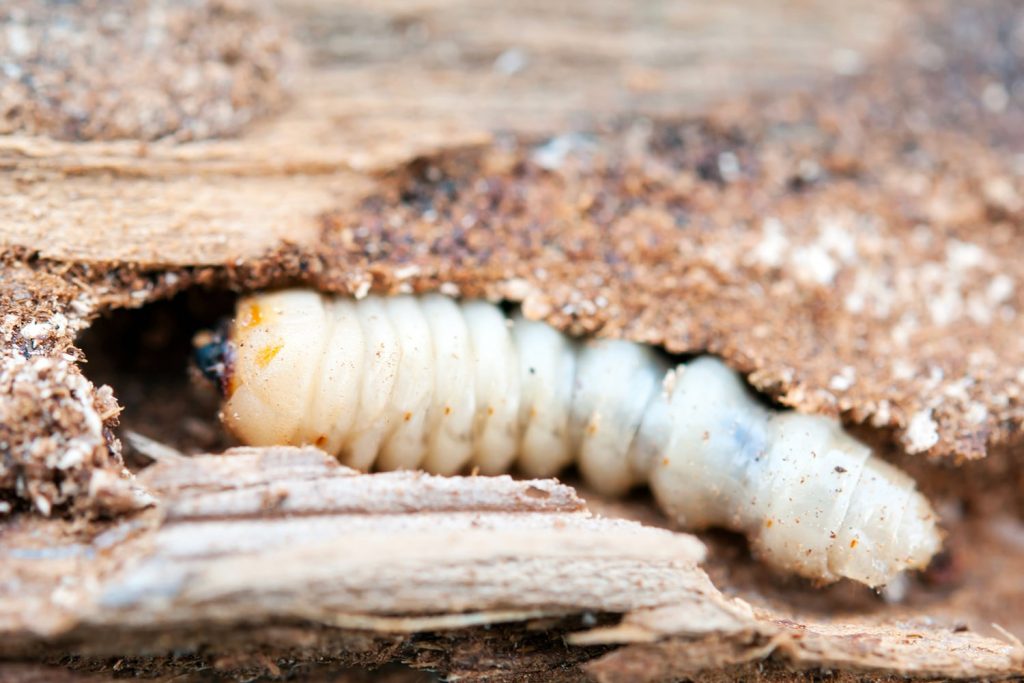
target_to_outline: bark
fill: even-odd
[[[808,669],[833,671],[837,680],[1019,676],[1024,625],[1021,464],[1024,269],[1018,256],[1024,205],[1019,156],[1024,144],[1018,46],[1005,28],[1021,22],[1015,3],[860,2],[620,4],[388,2],[357,5],[316,0],[280,0],[275,11],[212,0],[112,2],[102,16],[40,0],[21,0],[0,11],[0,115],[0,430],[0,678],[125,676],[330,676],[343,669],[398,662],[459,678],[534,680],[799,680]],[[675,534],[643,497],[610,502],[550,481],[355,474],[310,451],[263,449],[211,456],[231,443],[216,419],[216,403],[188,380],[188,338],[230,308],[231,293],[287,283],[345,294],[433,290],[519,302],[527,314],[577,334],[625,337],[684,354],[713,351],[742,372],[765,397],[807,412],[838,413],[885,457],[910,470],[942,514],[947,550],[932,567],[881,598],[848,584],[822,589],[768,573],[733,536]],[[70,32],[81,48],[65,65],[60,42],[27,41],[53,30]],[[159,437],[170,449],[135,441],[125,466],[120,441],[131,429]]]
[[[270,674],[303,661],[333,661],[340,665],[379,664],[396,660],[470,678],[491,678],[498,660],[502,676],[607,680],[669,680],[765,659],[795,669],[819,667],[916,677],[1001,677],[1021,670],[1023,652],[1020,645],[923,624],[793,622],[722,595],[699,566],[705,555],[704,545],[692,536],[591,514],[572,489],[553,480],[515,481],[507,477],[444,478],[416,473],[358,474],[314,449],[244,449],[218,455],[164,456],[138,478],[157,503],[153,508],[118,521],[93,523],[69,533],[67,522],[21,516],[4,527],[0,606],[0,656],[9,659],[73,656],[78,670],[98,669],[109,656],[129,661],[129,668],[146,671],[144,659],[174,650],[240,675],[254,667]],[[448,653],[439,659],[432,651],[441,641]],[[152,670],[172,670],[170,662],[157,662]]]

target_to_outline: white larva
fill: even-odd
[[[771,409],[756,401],[740,377],[717,359],[703,356],[673,369],[653,348],[622,340],[574,341],[547,325],[515,316],[510,321],[498,307],[479,301],[457,302],[442,295],[334,298],[306,290],[286,290],[241,299],[230,335],[223,421],[242,441],[253,445],[316,444],[357,469],[420,468],[447,475],[473,468],[496,475],[515,467],[528,476],[552,476],[574,461],[589,484],[605,494],[621,494],[637,484],[648,483],[663,511],[687,528],[723,527],[746,533],[759,557],[775,566],[825,583],[845,577],[873,586],[882,586],[906,568],[923,568],[941,546],[936,516],[909,476],[879,459],[831,418]]]

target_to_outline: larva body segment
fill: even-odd
[[[520,401],[519,430],[521,435],[519,461],[520,467],[528,476],[541,477],[553,476],[572,461],[573,455],[569,432],[570,409],[576,372],[576,343],[549,326],[516,316],[513,320],[512,334],[518,353],[521,392]]]
[[[359,401],[359,380],[361,375],[365,341],[363,335],[347,335],[357,317],[356,307],[350,300],[336,299],[325,305],[324,332],[325,344],[322,351],[322,361],[312,380],[312,396],[316,397],[308,407],[301,431],[295,439],[307,442],[321,442],[321,448],[334,453],[341,447],[353,427]],[[321,425],[328,425],[327,431],[321,432]]]
[[[351,329],[352,337],[362,337],[363,355],[355,360],[362,369],[362,378],[354,383],[359,391],[357,398],[356,416],[353,423],[350,439],[329,452],[338,453],[343,448],[347,455],[347,464],[359,470],[367,470],[374,464],[382,444],[391,431],[396,420],[396,415],[391,405],[402,354],[399,339],[382,300],[377,297],[360,302],[356,307],[359,330],[353,325]]]
[[[906,568],[923,568],[941,545],[934,513],[909,476],[876,458],[833,419],[771,409],[758,402],[738,375],[717,359],[705,356],[674,368],[651,347],[620,340],[574,341],[545,324],[507,316],[497,307],[481,301],[457,302],[442,295],[370,297],[357,301],[323,296],[299,289],[252,296],[240,301],[231,334],[234,361],[225,385],[224,421],[243,441],[255,445],[315,443],[358,469],[422,468],[445,475],[476,467],[483,474],[499,474],[515,466],[529,476],[552,476],[574,460],[588,483],[605,494],[619,494],[646,482],[664,511],[689,529],[720,526],[746,533],[759,557],[777,567],[825,582],[847,577],[876,587]]]
[[[229,427],[245,442],[262,444],[293,443],[301,436],[301,426],[312,397],[314,380],[319,377],[326,343],[326,312],[323,298],[304,290],[268,294],[265,302],[248,302],[239,310],[232,334],[237,339],[233,372],[228,382],[231,409],[226,415]]]
[[[638,438],[642,420],[649,404],[656,399],[668,367],[651,348],[621,340],[603,340],[582,345],[577,356],[576,380],[572,400],[571,440],[578,445],[577,460],[580,472],[597,490],[607,495],[622,495],[634,486],[647,480],[629,458],[631,445]]]
[[[474,355],[467,323],[457,304],[450,298],[434,294],[423,297],[420,301],[433,341],[435,381],[433,385],[434,399],[428,415],[427,442],[427,455],[422,464],[422,468],[442,474],[454,474],[461,470],[472,456],[474,435],[474,420],[476,413],[476,377],[478,369],[473,361]]]
[[[378,466],[384,470],[413,469],[421,466],[427,455],[427,435],[428,419],[433,417],[431,408],[434,395],[436,357],[431,330],[419,302],[409,297],[384,298],[385,311],[391,321],[399,341],[400,357],[390,408],[393,429],[381,445]]]
[[[506,472],[516,457],[519,444],[519,419],[521,396],[521,382],[517,350],[505,317],[498,308],[479,301],[468,301],[460,305],[469,331],[472,363],[475,371],[474,382],[477,404],[474,422],[471,456],[474,466],[484,473]]]

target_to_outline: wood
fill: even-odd
[[[228,138],[83,139],[18,128],[0,143],[0,678],[94,680],[131,675],[195,679],[318,675],[397,662],[467,680],[800,680],[823,669],[840,681],[1020,677],[1024,612],[1019,440],[1024,268],[1017,256],[1024,205],[1016,153],[1024,139],[1018,88],[999,93],[1021,62],[1001,27],[1018,24],[1013,3],[793,2],[504,2],[279,0],[279,16],[254,16],[290,31],[302,60],[267,77],[291,85],[290,102],[246,102],[264,115]],[[258,449],[184,456],[191,429],[220,430],[214,415],[160,410],[192,404],[183,359],[139,343],[140,352],[180,365],[179,381],[119,368],[100,386],[98,367],[161,330],[137,327],[83,355],[83,335],[120,309],[154,308],[187,289],[245,290],[298,280],[332,292],[436,290],[522,301],[527,313],[574,332],[630,337],[681,353],[718,352],[770,397],[808,411],[841,412],[889,459],[903,461],[943,512],[948,555],[910,583],[906,602],[891,604],[843,585],[822,590],[766,573],[734,539],[673,533],[644,499],[609,502],[552,482],[355,474],[310,450]],[[157,424],[171,448],[142,447],[157,463],[129,475],[119,459],[126,428]],[[958,471],[905,451],[973,459]],[[0,29],[0,61],[12,64],[10,34]],[[176,326],[198,324],[170,303]],[[200,14],[216,10],[220,0],[195,0]],[[94,71],[123,73],[123,57]],[[592,514],[642,518],[645,526]]]
[[[396,657],[416,663],[424,634],[437,633],[470,643],[482,626],[515,630],[515,623],[549,624],[556,639],[566,629],[571,656],[546,663],[552,670],[572,660],[599,680],[635,680],[640,666],[644,680],[662,680],[770,657],[798,668],[824,666],[910,676],[995,677],[1022,670],[1024,652],[1019,645],[923,625],[792,623],[723,596],[699,567],[706,549],[695,537],[590,514],[571,488],[553,481],[515,481],[507,477],[444,478],[416,473],[357,474],[314,449],[246,449],[192,457],[164,456],[138,478],[158,503],[149,511],[115,522],[95,523],[69,535],[65,523],[23,517],[6,525],[0,538],[0,657],[15,659],[51,652],[78,653],[86,663],[108,656],[134,657],[174,650],[227,658],[245,643],[272,642],[281,628],[290,634],[262,653],[273,662],[298,642],[306,641],[307,656],[337,657],[340,663],[356,663],[353,654],[382,661]],[[539,663],[515,654],[504,666],[511,674]],[[479,666],[491,655],[485,640],[476,656]],[[626,615],[618,625],[600,625],[616,614]]]
[[[410,3],[339,4],[325,0],[281,0],[280,7],[298,36],[311,36],[306,67],[291,74],[294,99],[284,112],[252,127],[242,138],[192,143],[119,141],[63,142],[40,136],[0,136],[0,216],[4,222],[0,245],[24,246],[51,260],[97,262],[119,261],[148,266],[203,266],[256,257],[283,241],[309,245],[317,241],[321,213],[350,205],[370,188],[373,174],[389,171],[411,159],[486,143],[497,129],[546,134],[575,122],[604,120],[624,112],[694,111],[722,97],[788,82],[802,83],[827,75],[831,62],[819,58],[841,49],[867,53],[882,48],[902,8],[874,0],[851,13],[823,0],[799,3],[790,9],[758,4],[754,34],[746,12],[702,2],[673,7],[650,3],[630,9],[609,1],[590,5],[586,13],[570,2],[511,6],[495,0],[467,6],[442,0]],[[508,50],[518,51],[530,66],[509,75],[493,64]],[[428,34],[418,41],[401,34],[411,26]]]

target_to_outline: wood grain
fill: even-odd
[[[706,549],[693,536],[592,515],[571,488],[553,481],[515,481],[507,477],[442,478],[418,473],[357,474],[312,448],[245,449],[194,457],[164,456],[138,478],[157,502],[154,508],[129,518],[72,531],[64,523],[23,517],[5,526],[0,537],[0,657],[15,659],[54,650],[86,657],[156,655],[180,649],[217,657],[287,627],[291,635],[263,653],[273,660],[305,637],[319,657],[328,656],[324,637],[344,652],[412,660],[425,633],[443,633],[473,643],[481,628],[516,628],[516,623],[561,624],[568,646],[587,667],[576,672],[603,680],[631,680],[643,662],[650,681],[771,657],[796,668],[830,666],[911,676],[994,677],[1021,670],[1021,648],[971,633],[954,633],[922,623],[797,624],[722,595],[699,566]],[[487,640],[482,641],[475,675],[486,676]],[[537,664],[525,656],[509,660],[509,671]]]
[[[803,680],[806,670],[836,670],[836,680],[1020,676],[1021,645],[986,625],[997,618],[1020,634],[1020,520],[978,518],[950,524],[952,578],[907,607],[860,600],[860,612],[833,609],[833,596],[761,576],[743,585],[746,555],[713,556],[716,581],[757,606],[723,595],[700,567],[705,548],[691,536],[593,516],[575,490],[552,482],[355,474],[311,451],[260,449],[188,458],[165,454],[134,481],[122,476],[114,430],[120,396],[87,381],[75,336],[110,308],[143,306],[197,284],[241,290],[303,277],[329,291],[450,285],[520,301],[558,326],[652,341],[681,352],[711,349],[746,371],[759,388],[804,410],[837,410],[882,429],[905,428],[914,414],[935,417],[943,442],[979,458],[989,443],[968,398],[980,396],[1002,438],[1017,428],[1020,378],[1014,376],[1020,287],[1006,294],[1005,278],[1020,282],[1013,258],[1024,193],[1012,172],[1021,129],[1013,102],[997,117],[981,96],[992,79],[986,35],[1001,35],[1013,8],[997,0],[962,9],[870,0],[853,6],[819,0],[662,3],[497,2],[280,0],[280,12],[307,53],[286,108],[226,138],[190,142],[118,140],[68,142],[22,133],[0,137],[0,387],[3,486],[0,575],[0,677],[57,676],[39,661],[69,663],[84,676],[300,677],[314,661],[329,670],[397,661],[464,679],[654,681],[687,677]],[[949,486],[919,458],[921,479],[954,513],[962,500],[1005,510],[990,481],[1015,500],[1021,468],[1015,455],[949,475]],[[889,338],[905,323],[946,314],[946,285],[984,293],[997,304],[968,308],[974,322],[924,328],[897,374]],[[911,312],[864,327],[867,314],[829,305],[838,288],[890,281],[905,284]],[[536,161],[549,139],[598,158],[594,165]],[[827,229],[835,219],[868,258],[862,270],[835,260],[847,252]],[[955,363],[980,344],[991,352],[969,386]],[[953,261],[976,269],[979,280],[950,282]],[[839,268],[828,287],[816,281],[822,262]],[[967,242],[986,246],[979,268]],[[764,261],[746,277],[750,254]],[[89,456],[73,462],[69,443]]]

